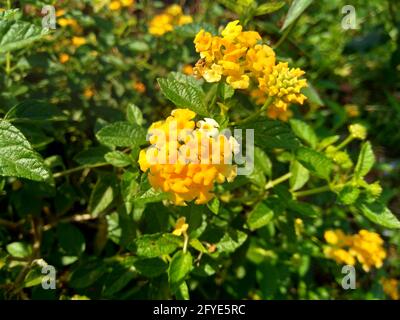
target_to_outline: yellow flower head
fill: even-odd
[[[73,46],[78,47],[82,46],[82,45],[86,44],[86,39],[83,37],[74,36],[72,39],[72,42]]]
[[[353,137],[356,139],[365,140],[367,135],[367,130],[363,125],[359,124],[354,124],[349,126],[349,131],[352,137]]]
[[[116,11],[120,9],[121,8],[121,4],[120,1],[111,1],[111,3],[109,5],[109,9],[113,11]]]
[[[339,263],[344,263],[354,265],[356,260],[361,264],[363,269],[367,272],[373,267],[379,268],[383,266],[383,261],[386,257],[386,252],[383,246],[383,241],[379,235],[379,234],[365,230],[360,230],[358,234],[350,235],[346,235],[340,230],[327,230],[324,235],[325,239],[330,246],[324,248],[324,252],[327,257],[335,260]]]
[[[64,53],[62,53],[59,58],[60,63],[64,64],[65,63],[68,61],[69,61],[70,57],[68,54]]]
[[[140,93],[144,93],[146,91],[146,87],[143,83],[139,81],[135,81],[133,85],[134,90]]]
[[[289,69],[288,64],[280,62],[272,68],[272,72],[259,79],[259,87],[262,91],[266,92],[269,97],[274,97],[274,106],[285,109],[291,103],[295,103],[302,104],[306,98],[301,92],[301,89],[307,86],[307,83],[305,79],[299,79],[305,72],[297,68]]]
[[[166,8],[161,14],[157,15],[150,21],[149,28],[149,33],[155,36],[161,36],[168,32],[172,31],[176,25],[177,26],[192,23],[194,19],[188,15],[184,15],[182,8],[178,5],[174,4]]]
[[[187,75],[192,75],[194,71],[193,70],[193,69],[192,65],[188,64],[184,65],[182,68],[182,72]]]
[[[389,296],[392,300],[400,300],[399,287],[399,282],[398,280],[393,278],[387,279],[383,278],[385,279],[381,279],[381,282],[384,293]]]
[[[186,222],[186,218],[184,217],[180,217],[177,221],[174,229],[172,233],[173,234],[177,236],[180,236],[186,232],[189,226]]]
[[[148,179],[153,188],[160,190],[169,194],[171,202],[177,205],[185,205],[187,201],[194,200],[196,204],[204,204],[214,197],[212,190],[215,183],[222,183],[226,180],[231,181],[236,177],[236,166],[232,164],[232,155],[237,152],[237,141],[232,137],[228,138],[219,132],[217,123],[212,119],[208,118],[195,122],[196,113],[188,109],[175,109],[167,119],[153,123],[148,130],[149,135],[150,147],[142,150],[139,155],[139,163],[141,170],[148,173]]]

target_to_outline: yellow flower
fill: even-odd
[[[64,15],[65,15],[66,11],[64,9],[60,9],[56,11],[56,17],[60,17]]]
[[[383,261],[386,257],[386,252],[383,247],[383,241],[380,236],[376,233],[365,230],[360,230],[358,234],[350,235],[346,235],[340,230],[327,230],[324,235],[325,239],[330,246],[324,248],[324,252],[327,257],[335,260],[339,263],[344,263],[354,265],[356,260],[361,264],[363,269],[368,273],[372,267],[380,268],[383,264]]]
[[[133,0],[121,0],[121,2],[122,6],[127,7],[131,6],[136,2]]]
[[[65,63],[70,59],[70,56],[68,54],[64,53],[62,53],[59,58],[60,63],[64,64]]]
[[[233,40],[237,38],[240,34],[242,30],[242,26],[238,25],[239,24],[239,20],[235,20],[227,24],[227,25],[223,31],[222,30],[221,35],[225,38],[229,40]]]
[[[177,221],[173,232],[171,233],[177,236],[180,236],[186,232],[189,226],[186,222],[186,218],[184,217],[180,217]]]
[[[86,44],[86,39],[83,37],[74,36],[72,39],[72,43],[75,47],[79,47],[85,44]]]
[[[160,14],[155,16],[150,22],[149,26],[149,30],[150,34],[157,36],[161,36],[164,34],[173,30],[175,26],[187,24],[193,22],[193,18],[188,15],[184,15],[181,7],[175,4],[168,7]]]
[[[197,34],[195,37],[194,42],[196,51],[198,52],[202,52],[206,51],[211,47],[212,39],[213,38],[211,34],[212,33],[207,32],[203,29],[201,29]]]
[[[213,191],[214,183],[222,183],[226,180],[231,181],[236,177],[236,166],[231,162],[235,146],[227,137],[216,131],[218,124],[212,119],[207,119],[195,122],[196,113],[188,109],[175,109],[165,120],[156,122],[151,125],[148,131],[151,146],[140,151],[139,160],[140,169],[144,172],[148,172],[148,179],[153,188],[160,190],[169,194],[170,201],[176,205],[186,205],[186,202],[194,200],[196,204],[204,204],[214,197]]]
[[[259,79],[259,88],[269,96],[274,98],[274,106],[281,108],[286,109],[289,103],[295,103],[302,104],[306,98],[301,92],[301,89],[307,86],[306,79],[299,79],[305,72],[297,68],[288,69],[288,63],[279,63],[272,68],[272,72]]]
[[[167,8],[166,7],[165,13],[166,13],[173,16],[178,16],[182,14],[182,9],[179,5],[175,4],[172,5]]]
[[[188,64],[184,65],[182,68],[182,72],[187,75],[193,75],[194,70],[193,69],[192,65]]]
[[[360,114],[359,107],[356,105],[352,104],[349,104],[345,105],[345,110],[348,116],[351,117],[358,117]]]
[[[68,27],[66,26],[77,27],[78,25],[78,24],[76,20],[71,18],[59,18],[61,19],[57,19],[58,24],[62,27]]]
[[[399,289],[398,291],[399,286],[399,282],[398,280],[393,278],[387,279],[383,278],[385,279],[381,279],[381,282],[384,293],[389,296],[392,300],[400,300]]]
[[[210,69],[204,71],[204,72],[203,76],[206,81],[211,83],[212,82],[219,82],[222,76],[223,69],[220,65],[214,64],[213,64]]]
[[[150,34],[158,36],[160,36],[168,32],[173,30],[173,27],[171,23],[173,18],[169,15],[165,14],[159,14],[161,15],[156,15],[150,22],[149,30]]]
[[[89,87],[85,89],[83,94],[85,98],[89,100],[90,99],[93,97],[94,93],[93,89]]]
[[[111,1],[111,3],[109,5],[109,9],[113,11],[116,11],[120,9],[121,8],[121,4],[120,1]]]

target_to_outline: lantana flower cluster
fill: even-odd
[[[182,8],[178,5],[174,4],[166,8],[162,13],[157,15],[150,21],[149,26],[149,33],[155,36],[161,36],[168,32],[172,31],[176,25],[177,26],[192,23],[194,19],[189,15],[184,15]]]
[[[195,122],[196,113],[188,109],[175,109],[167,119],[153,123],[148,130],[149,139],[151,146],[142,150],[139,155],[139,161],[140,169],[144,172],[148,172],[148,179],[153,188],[168,193],[170,197],[170,201],[176,205],[184,205],[188,202],[194,200],[196,204],[205,204],[214,197],[213,188],[215,183],[222,183],[226,181],[232,181],[236,176],[236,167],[233,163],[233,155],[239,152],[240,146],[234,137],[225,135],[220,132],[218,123],[214,120],[209,118]]]
[[[365,230],[360,230],[357,234],[351,235],[347,235],[341,230],[327,230],[324,235],[325,239],[329,246],[325,247],[324,252],[325,256],[336,261],[336,262],[351,265],[355,265],[357,260],[365,271],[369,272],[372,267],[381,268],[383,264],[383,261],[386,257],[386,252],[383,246],[383,241],[379,234]]]
[[[286,62],[277,62],[275,52],[270,46],[261,43],[262,38],[257,31],[244,31],[238,20],[229,23],[221,33],[221,36],[214,36],[203,29],[197,34],[194,40],[196,51],[200,53],[201,59],[197,62],[194,70],[197,75],[204,78],[208,82],[217,82],[223,79],[235,89],[249,89],[251,95],[256,99],[256,103],[264,104],[269,98],[273,99],[270,107],[274,109],[275,115],[279,110],[286,111],[289,104],[293,103],[302,104],[306,98],[300,91],[307,86],[306,80],[301,78],[305,72],[298,68],[290,68]]]

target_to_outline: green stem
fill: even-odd
[[[355,138],[351,135],[349,135],[344,141],[335,148],[337,150],[339,150],[343,148],[353,140]]]
[[[53,175],[54,178],[58,178],[69,174],[72,173],[89,168],[89,169],[92,168],[100,167],[108,165],[111,165],[108,163],[99,163],[99,164],[88,166],[89,165],[84,165],[77,167],[73,168],[63,171],[55,173]]]
[[[230,123],[232,124],[230,125],[235,125],[242,124],[246,123],[250,121],[258,118],[261,114],[267,110],[267,109],[272,103],[274,99],[273,97],[268,97],[268,98],[262,107],[254,113],[248,117],[240,121]]]
[[[186,232],[183,233],[184,236],[184,240],[183,253],[186,253],[187,251],[188,244],[189,240],[189,237]]]
[[[326,185],[327,186],[319,187],[312,189],[296,192],[292,193],[297,197],[301,197],[315,194],[330,191],[330,186]]]
[[[284,175],[274,180],[269,181],[266,185],[265,188],[265,190],[268,190],[285,181],[289,179],[292,175],[292,174],[293,173],[289,172]]]
[[[287,38],[297,23],[298,19],[296,19],[286,30],[276,44],[275,43],[274,49],[277,49]]]

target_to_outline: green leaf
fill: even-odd
[[[135,240],[135,246],[127,248],[134,252],[139,256],[149,258],[153,258],[172,253],[174,251],[183,243],[180,238],[171,234],[155,233],[157,234],[150,234],[144,235],[139,238]]]
[[[372,168],[375,162],[375,157],[370,142],[366,141],[363,145],[361,149],[355,169],[354,176],[355,174],[356,179],[360,179],[366,175]]]
[[[289,209],[305,217],[315,217],[319,216],[319,215],[310,204],[303,202],[291,200],[286,203],[288,209]]]
[[[103,292],[105,296],[112,296],[116,293],[117,293],[127,286],[131,280],[135,278],[137,274],[134,267],[132,267],[128,269],[121,272],[120,270],[114,270],[113,274],[110,275],[112,276],[116,276],[116,278],[111,278],[112,282],[107,286],[105,288]]]
[[[138,146],[146,142],[146,134],[144,129],[138,125],[127,122],[121,122],[123,121],[113,123],[102,128],[95,134],[97,138],[102,144],[115,147],[131,147]]]
[[[176,296],[177,300],[190,300],[189,289],[186,282],[184,281],[183,281],[176,292]]]
[[[118,188],[116,180],[114,176],[110,175],[104,175],[98,179],[90,197],[88,209],[92,216],[96,217],[110,206],[113,201],[116,197],[118,192]]]
[[[290,129],[286,124],[280,121],[265,119],[261,119],[254,121],[238,126],[241,129],[254,129],[254,143],[262,149],[268,151],[274,148],[281,148],[290,150],[294,150],[300,146],[299,142]]]
[[[198,251],[204,253],[208,253],[207,249],[205,248],[201,242],[197,239],[191,239],[189,243],[190,245],[191,246]]]
[[[324,102],[323,102],[314,86],[308,81],[308,85],[307,87],[302,89],[302,93],[307,97],[309,103],[311,103],[317,106],[324,106]]]
[[[107,272],[106,266],[99,261],[94,261],[88,264],[86,263],[81,265],[72,273],[69,281],[69,285],[73,288],[77,289],[86,288],[90,286],[94,283]]]
[[[194,38],[201,29],[203,29],[213,34],[216,34],[217,32],[216,28],[211,24],[204,22],[196,22],[194,23],[186,24],[179,26],[174,27],[174,28],[173,32],[183,38]]]
[[[30,45],[34,42],[39,40],[43,38],[48,32],[47,30],[27,22],[22,21],[8,20],[0,20],[0,54],[2,54],[16,50],[26,47]]]
[[[254,151],[254,162],[256,167],[260,168],[264,175],[271,177],[272,175],[272,163],[270,159],[266,153],[261,149],[255,146]]]
[[[134,104],[129,104],[127,110],[127,119],[130,123],[139,125],[140,126],[144,123],[142,111]]]
[[[84,237],[82,233],[78,228],[71,224],[67,223],[62,223],[57,225],[57,235],[59,243],[59,247],[60,247],[65,255],[70,256],[78,256],[82,254],[85,250],[86,245]]]
[[[134,199],[133,202],[138,205],[143,205],[149,203],[157,202],[168,199],[168,194],[166,193],[155,190],[151,188],[146,191],[137,195]]]
[[[211,210],[209,211],[213,212],[214,214],[218,214],[219,212],[220,202],[218,198],[213,198],[212,200],[207,203],[207,207]]]
[[[361,201],[357,204],[357,208],[370,220],[375,223],[383,226],[388,228],[399,229],[400,227],[400,222],[396,216],[383,204],[377,201],[372,203],[362,202]]]
[[[247,238],[247,234],[239,230],[231,229],[226,232],[222,238],[217,244],[217,250],[221,252],[231,253],[235,251],[238,248],[245,242]]]
[[[318,142],[318,139],[312,127],[303,121],[296,119],[291,119],[290,122],[291,127],[296,136],[298,137],[309,145],[310,147],[315,148]]]
[[[178,107],[188,108],[200,115],[206,116],[208,113],[207,109],[203,102],[205,97],[203,93],[197,88],[188,83],[183,83],[171,78],[161,78],[157,79],[161,89],[162,93]]]
[[[268,207],[264,202],[259,202],[255,207],[250,213],[247,219],[247,223],[251,231],[252,230],[253,231],[262,227],[266,225],[270,222],[274,215],[274,214],[273,210]]]
[[[321,153],[311,149],[302,147],[297,150],[296,155],[297,160],[306,168],[312,173],[321,178],[328,180],[332,169],[333,164],[332,164],[331,160]]]
[[[33,268],[29,271],[24,280],[23,287],[26,288],[36,286],[40,284],[41,284],[42,280],[44,275],[41,272],[41,268],[37,267]]]
[[[280,9],[285,5],[285,1],[273,1],[275,2],[264,3],[257,7],[254,13],[254,16],[258,16],[267,14],[272,13]]]
[[[289,181],[292,192],[300,189],[308,182],[310,175],[309,176],[309,171],[302,165],[298,161],[294,160],[291,163],[290,167],[290,171],[292,174]]]
[[[13,176],[38,181],[45,181],[52,182],[52,177],[51,173],[45,164],[41,156],[35,151],[33,149],[30,144],[21,132],[7,121],[0,120],[0,176]]]
[[[168,271],[168,277],[169,283],[173,292],[177,290],[184,281],[186,277],[192,269],[192,255],[188,252],[178,251],[173,257],[170,263]]]
[[[9,243],[6,247],[8,253],[12,256],[18,258],[25,258],[29,257],[32,253],[32,247],[30,244],[23,242],[11,242],[13,243]]]
[[[107,162],[116,167],[124,167],[132,164],[131,158],[126,154],[120,151],[111,151],[113,152],[108,152],[104,157]]]
[[[12,107],[6,114],[4,119],[11,122],[16,121],[48,121],[65,120],[66,118],[62,113],[56,106],[43,102],[35,100],[27,100]]]
[[[82,165],[92,166],[98,164],[105,163],[105,154],[109,152],[111,150],[107,147],[103,146],[100,146],[96,147],[92,147],[86,150],[84,150],[75,155],[73,159],[78,163]]]
[[[314,1],[312,0],[294,0],[292,3],[284,22],[283,27],[282,25],[281,31],[283,31],[293,23],[308,7]]]
[[[220,98],[224,101],[230,98],[234,95],[235,91],[235,89],[231,86],[228,84],[224,82],[220,82],[218,85],[218,94]]]
[[[158,276],[162,274],[167,270],[168,266],[164,261],[159,258],[153,258],[149,259],[139,259],[134,262],[134,265],[138,272],[144,276],[151,278],[157,277]]]

